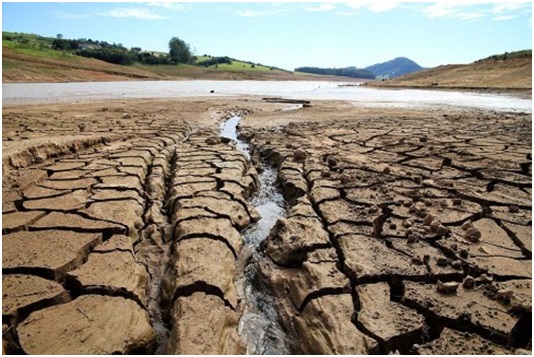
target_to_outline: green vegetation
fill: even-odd
[[[206,68],[210,70],[224,72],[261,72],[280,71],[288,73],[292,72],[270,66],[266,66],[256,63],[237,60],[226,56],[220,57],[214,57],[206,55],[196,57],[192,55],[189,44],[176,37],[172,38],[169,42],[169,53],[150,51],[144,51],[138,47],[127,49],[121,44],[111,44],[105,41],[100,41],[89,39],[64,39],[60,33],[55,38],[21,33],[3,32],[3,46],[11,49],[20,54],[44,58],[60,59],[67,58],[74,59],[82,57],[95,58],[110,63],[122,65],[132,65],[159,74],[179,76],[188,71],[198,72],[189,65]]]
[[[217,69],[232,72],[261,72],[278,71],[288,73],[293,73],[293,72],[271,66],[267,66],[257,63],[246,61],[242,61],[227,57],[215,57],[207,55],[202,56],[197,56],[196,58],[195,65],[203,66],[212,69]]]
[[[192,54],[190,48],[189,44],[180,39],[174,36],[169,42],[169,54],[171,62],[175,64],[181,63],[182,64],[191,64],[194,59]]]
[[[512,52],[505,52],[504,54],[494,55],[474,62],[476,63],[480,63],[493,60],[493,61],[502,60],[513,59],[532,58],[532,51],[531,49],[529,50],[524,50]]]
[[[374,79],[375,75],[371,72],[367,70],[363,69],[359,69],[355,67],[339,68],[328,68],[306,67],[300,67],[295,69],[296,72],[301,72],[322,75],[327,75],[342,76],[354,78],[363,78]]]

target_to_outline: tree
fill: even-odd
[[[193,56],[191,52],[189,44],[186,43],[182,40],[174,36],[169,42],[169,54],[172,62],[176,64],[177,63],[181,63],[190,64],[193,60]]]
[[[63,35],[60,33],[59,32],[56,36],[56,39],[61,40],[63,39]]]

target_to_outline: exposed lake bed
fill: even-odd
[[[3,84],[3,268],[5,320],[3,339],[10,352],[45,353],[161,352],[195,354],[284,353],[355,354],[378,353],[511,353],[518,348],[529,348],[531,309],[531,101],[506,96],[416,91],[384,91],[326,83],[304,84],[280,83],[276,89],[254,83],[177,83],[127,82],[110,84],[15,87]],[[311,100],[311,108],[263,101],[264,96]],[[39,292],[42,283],[53,285],[54,297]],[[111,329],[104,319],[121,322],[122,329]],[[163,340],[153,330],[163,324]],[[115,309],[132,318],[124,323]],[[148,286],[161,288],[160,294],[149,292]],[[268,326],[269,319],[278,319],[276,326]],[[33,293],[31,302],[19,297]],[[105,274],[112,264],[116,275]],[[32,281],[36,283],[16,284],[11,281]]]

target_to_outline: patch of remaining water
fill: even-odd
[[[278,322],[273,297],[267,293],[258,278],[258,265],[263,256],[260,247],[261,242],[266,238],[278,219],[285,215],[285,203],[282,195],[277,189],[275,185],[277,173],[274,168],[262,162],[262,172],[258,175],[259,189],[257,193],[249,202],[260,213],[261,219],[242,232],[245,245],[242,255],[248,255],[244,264],[244,270],[236,282],[244,302],[243,313],[239,323],[238,331],[245,343],[248,354],[290,354],[286,334]],[[237,138],[237,127],[241,117],[232,117],[222,125],[221,136],[230,139],[235,142],[237,147],[250,159],[249,144]]]
[[[237,138],[237,127],[242,117],[237,116],[233,116],[221,125],[221,137],[229,139],[233,141],[238,149],[246,156],[248,160],[250,160],[249,145],[244,141]]]

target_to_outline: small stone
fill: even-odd
[[[468,275],[463,281],[462,286],[467,289],[471,289],[473,288],[475,284],[475,280],[472,276]]]
[[[461,270],[462,268],[462,261],[458,260],[456,260],[451,263],[451,267],[457,270]]]
[[[437,285],[437,291],[446,294],[451,294],[456,293],[459,285],[459,283],[455,282],[442,283],[442,282],[438,280]]]
[[[460,198],[457,198],[453,199],[453,205],[458,206],[460,206],[462,204],[462,200]]]
[[[408,239],[407,242],[408,244],[412,244],[418,241],[420,237],[416,234],[414,233],[412,233],[408,235]]]
[[[508,289],[501,289],[497,291],[497,299],[503,300],[506,301],[510,301],[512,298],[514,294],[512,290]]]
[[[436,232],[438,236],[444,236],[448,234],[449,232],[448,228],[447,228],[441,224],[439,224]]]
[[[293,154],[294,160],[297,162],[302,162],[307,158],[307,154],[305,151],[299,150],[295,150]]]
[[[389,166],[387,166],[383,169],[383,173],[387,173],[386,174],[391,172],[391,170]]]
[[[508,207],[509,212],[512,213],[519,213],[519,208],[517,206],[513,205],[512,205]]]
[[[215,145],[220,143],[220,138],[216,137],[210,137],[206,139],[206,144],[211,145]]]
[[[465,232],[466,231],[469,229],[474,227],[471,220],[466,221],[462,226],[462,228]]]
[[[443,257],[439,257],[437,260],[437,265],[442,267],[446,267],[448,264],[449,263],[449,259]]]
[[[480,241],[481,237],[481,233],[477,228],[473,227],[471,228],[470,228],[466,231],[465,236],[466,239],[472,242],[476,242]]]
[[[323,170],[322,172],[321,170],[321,177],[325,178],[329,178],[331,175],[330,171]]]
[[[422,177],[420,176],[414,176],[413,179],[416,184],[421,184],[422,181]]]
[[[441,225],[439,221],[435,220],[436,221],[431,222],[429,226],[429,231],[432,233],[437,233],[439,226]]]
[[[397,227],[397,225],[393,222],[392,221],[389,225],[389,228],[393,230],[395,230]]]
[[[469,257],[469,253],[468,250],[464,249],[461,249],[459,253],[460,257],[465,259]]]
[[[404,228],[408,228],[412,226],[414,224],[409,220],[404,220],[402,221],[402,225]]]
[[[431,224],[435,219],[434,215],[430,214],[427,214],[424,219],[423,222],[424,225],[426,226],[430,226]]]
[[[489,283],[493,282],[493,278],[487,275],[487,274],[483,274],[474,280],[477,282],[482,283]]]

